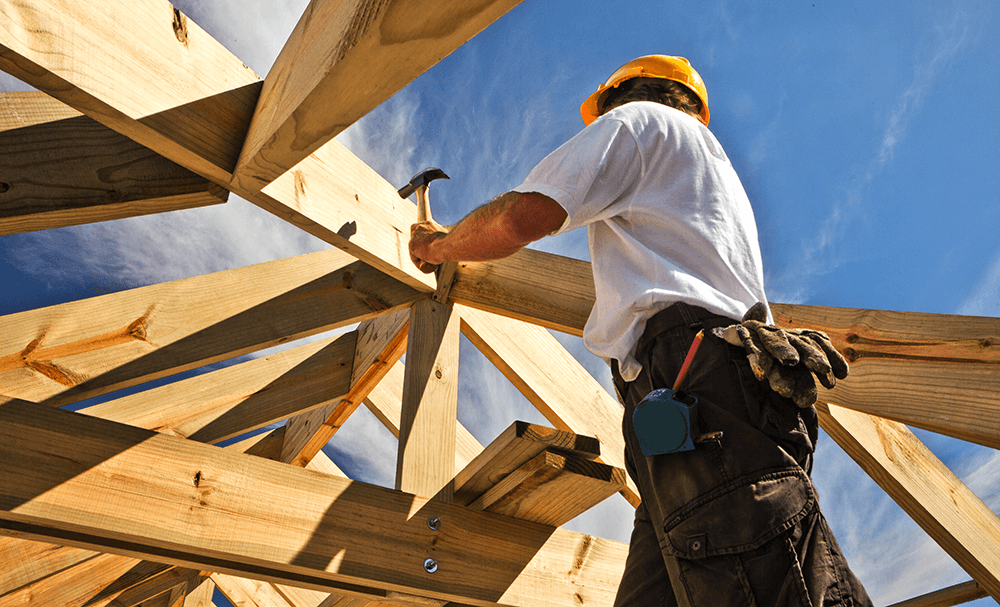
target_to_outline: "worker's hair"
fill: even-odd
[[[639,77],[627,80],[615,88],[611,89],[599,103],[601,115],[614,108],[633,101],[648,101],[657,102],[685,112],[697,118],[701,115],[702,102],[691,89],[677,82],[660,78],[649,78]]]

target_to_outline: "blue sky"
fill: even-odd
[[[453,223],[477,205],[518,184],[536,162],[582,128],[579,103],[618,66],[639,54],[662,53],[688,56],[708,84],[713,128],[738,170],[756,211],[770,300],[780,302],[1000,317],[1000,78],[1000,6],[993,0],[917,1],[639,2],[527,0],[341,135],[339,139],[392,183],[402,185],[421,167],[440,166],[452,177],[432,188],[435,219]],[[0,315],[320,249],[324,244],[234,197],[229,205],[0,238]],[[877,604],[888,604],[970,579],[830,439],[822,439],[814,475],[823,507],[849,560]],[[263,77],[305,7],[305,0],[182,0],[175,4]],[[468,342],[463,343],[459,419],[485,444],[515,419],[543,420]],[[358,479],[392,484],[395,442],[373,417],[360,411],[327,447],[336,462]],[[996,512],[1000,512],[1000,457],[993,451],[918,431],[919,436]],[[571,524],[571,528],[627,542],[632,518],[625,501],[616,496]],[[578,231],[537,242],[537,248],[586,259],[586,235]],[[573,337],[556,336],[607,386],[608,370]],[[23,90],[19,82],[0,75],[0,90]]]

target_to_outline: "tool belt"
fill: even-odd
[[[694,329],[703,328],[707,330],[731,325],[739,321],[731,318],[713,313],[703,308],[683,302],[677,302],[658,312],[647,321],[643,334],[637,342],[634,355],[637,360],[642,358],[642,356],[658,335],[677,326],[686,325]]]

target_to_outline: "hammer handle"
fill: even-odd
[[[429,204],[428,191],[428,185],[421,185],[416,188],[415,192],[417,200],[417,222],[431,221],[432,217]]]

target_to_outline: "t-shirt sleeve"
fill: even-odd
[[[552,198],[566,210],[568,217],[564,223],[555,233],[563,232],[614,216],[625,210],[617,208],[615,203],[631,190],[643,171],[642,155],[633,134],[622,121],[605,117],[594,122],[541,161],[514,191],[525,193],[536,192]]]

